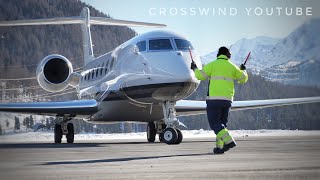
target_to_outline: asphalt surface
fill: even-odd
[[[253,179],[320,179],[320,136],[299,136],[295,137],[247,137],[237,138],[238,146],[223,155],[213,155],[211,152],[215,142],[210,139],[185,139],[183,143],[179,145],[168,145],[161,143],[147,143],[141,140],[102,141],[92,142],[79,142],[72,144],[33,143],[13,144],[0,144],[0,179],[4,180],[23,179],[131,179]]]

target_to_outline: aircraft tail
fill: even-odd
[[[84,61],[85,65],[94,59],[93,48],[90,29],[90,25],[105,25],[126,26],[149,27],[167,27],[163,24],[149,23],[145,22],[129,21],[109,18],[103,17],[90,17],[90,12],[88,7],[84,7],[81,12],[80,16],[76,17],[49,18],[41,19],[24,20],[4,21],[0,22],[0,27],[7,26],[14,26],[37,25],[50,25],[73,24],[81,24],[83,43]]]
[[[92,41],[91,37],[90,24],[90,13],[89,8],[85,7],[86,8],[83,8],[80,16],[84,19],[82,24],[81,25],[82,35],[83,45],[84,61],[85,65],[92,61],[94,58]]]

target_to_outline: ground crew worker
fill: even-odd
[[[230,60],[231,55],[228,48],[224,47],[220,47],[217,55],[217,59],[211,62],[204,66],[202,70],[199,70],[193,61],[190,68],[194,70],[196,78],[200,80],[204,80],[209,79],[208,95],[206,100],[207,108],[207,116],[211,129],[215,132],[216,136],[216,148],[213,150],[215,154],[221,154],[236,146],[236,143],[233,138],[230,134],[227,128],[228,117],[230,109],[232,104],[234,93],[234,83],[235,79],[239,83],[244,84],[248,80],[248,76],[246,71],[246,67],[242,64],[241,64],[240,68],[233,64]]]

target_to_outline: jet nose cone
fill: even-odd
[[[144,56],[148,59],[148,63],[150,66],[150,71],[151,73],[156,75],[163,79],[167,79],[168,81],[177,82],[194,82],[199,83],[199,82],[195,77],[193,70],[191,68],[191,61],[189,53],[186,51],[168,51],[164,52],[156,52],[148,53]]]

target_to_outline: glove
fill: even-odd
[[[191,69],[194,70],[197,68],[198,68],[194,61],[192,61],[191,65]]]
[[[246,66],[243,64],[241,64],[240,67],[241,70],[246,70]]]

